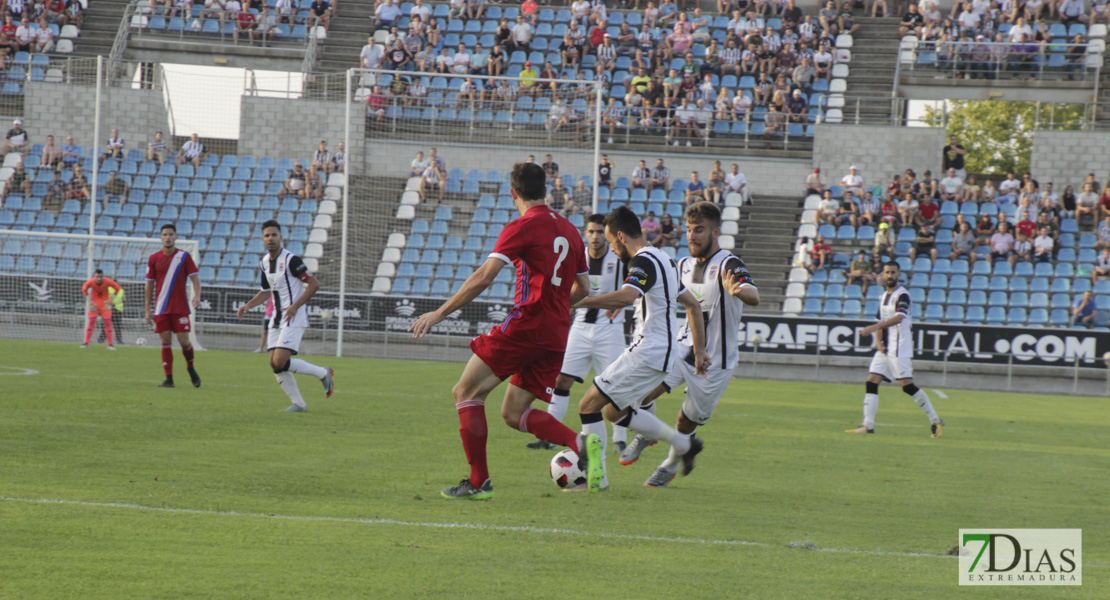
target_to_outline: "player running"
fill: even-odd
[[[588,294],[587,264],[579,230],[545,205],[546,174],[539,164],[516,163],[511,174],[511,194],[521,217],[506,225],[486,261],[464,283],[458,291],[436,311],[423,314],[410,327],[414,337],[422,337],[447,316],[471,302],[493,283],[499,271],[508,264],[515,266],[517,275],[516,301],[507,318],[488,333],[472,340],[470,346],[474,353],[452,391],[461,424],[460,435],[471,470],[469,477],[441,492],[445,498],[486,499],[494,496],[486,459],[487,424],[484,409],[485,397],[505,379],[511,377],[501,408],[501,416],[508,426],[551,443],[575,449],[584,465],[588,454],[599,460],[602,444],[598,436],[579,436],[547,412],[530,408],[536,398],[548,403],[561,366],[570,325],[570,305]]]
[[[926,393],[914,384],[912,373],[913,343],[912,339],[910,294],[899,282],[901,275],[900,265],[893,260],[885,263],[881,276],[887,290],[881,296],[877,322],[862,329],[859,333],[864,336],[875,334],[876,352],[870,366],[863,406],[863,425],[845,432],[859,434],[874,433],[874,422],[879,400],[878,391],[880,382],[898,379],[903,391],[913,399],[929,418],[933,438],[941,437],[945,422],[937,415]]]
[[[650,439],[668,441],[672,446],[672,452],[683,459],[683,476],[693,469],[695,456],[703,449],[702,441],[689,433],[677,432],[650,412],[635,407],[656,388],[674,368],[675,359],[680,355],[676,337],[678,330],[675,314],[676,304],[680,304],[686,309],[694,373],[704,375],[711,364],[705,350],[705,325],[697,298],[682,284],[675,262],[644,239],[638,218],[629,208],[620,205],[605,217],[606,237],[611,247],[628,266],[628,276],[619,291],[582,299],[576,307],[607,309],[621,309],[639,300],[643,322],[631,345],[597,378],[580,403],[583,434],[599,434],[604,441],[605,430],[602,413],[606,419],[631,429]],[[586,484],[568,490],[595,492],[608,487],[603,447],[599,464],[589,455]]]
[[[321,381],[327,397],[331,397],[334,387],[332,369],[311,364],[301,359],[290,357],[297,354],[304,331],[309,325],[307,311],[300,310],[320,287],[317,279],[308,269],[301,258],[284,248],[280,224],[273,219],[262,223],[262,237],[266,250],[260,261],[261,277],[261,289],[252,299],[238,309],[237,315],[240,320],[252,308],[273,299],[274,309],[268,321],[268,346],[271,367],[279,384],[293,402],[284,412],[307,412],[307,406],[293,377],[295,373],[312,375]]]
[[[755,306],[760,302],[759,292],[742,260],[719,246],[721,210],[709,201],[692,204],[686,211],[686,227],[690,256],[679,261],[678,268],[682,283],[699,300],[706,333],[706,349],[713,366],[702,376],[698,376],[693,365],[692,342],[688,323],[679,332],[679,356],[667,377],[642,403],[643,407],[653,406],[654,399],[686,383],[685,398],[679,413],[676,428],[681,434],[692,434],[710,418],[730,381],[739,357],[737,336],[744,305]],[[644,483],[645,487],[666,487],[677,474],[680,457],[672,445],[671,453]],[[638,434],[621,456],[620,463],[627,466],[638,460],[640,453],[654,442]]]
[[[199,388],[201,384],[201,379],[194,368],[194,350],[189,338],[191,327],[190,312],[199,305],[201,286],[197,268],[190,254],[176,248],[177,231],[174,224],[164,224],[159,232],[164,248],[149,257],[144,294],[144,310],[146,324],[155,324],[155,331],[161,337],[163,366],[166,378],[159,387],[174,388],[173,373],[172,332],[177,334],[193,386]],[[186,279],[192,283],[194,293],[191,302],[187,298]],[[152,297],[154,301],[154,314],[152,319],[151,306]]]
[[[82,294],[88,296],[88,318],[84,340],[80,348],[88,348],[98,315],[103,321],[108,349],[115,351],[112,322],[112,306],[109,293],[114,290],[122,294],[122,288],[113,280],[104,276],[102,269],[96,269],[93,277],[84,283],[81,288]]]
[[[617,359],[625,347],[624,326],[624,310],[576,309],[567,344],[565,356],[548,409],[549,413],[561,422],[568,408],[570,390],[575,382],[581,383],[592,367],[596,373],[600,373]],[[604,233],[604,214],[592,214],[586,221],[587,262],[589,271],[589,295],[593,296],[618,290],[626,276],[626,269],[618,256],[608,248]],[[626,446],[627,428],[614,424],[612,435],[615,453],[620,454]],[[554,445],[542,440],[537,440],[526,445],[533,449],[551,449]]]

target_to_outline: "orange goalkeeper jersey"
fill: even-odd
[[[121,291],[120,286],[113,280],[107,277],[102,277],[102,282],[98,285],[94,277],[85,282],[82,287],[82,293],[88,296],[91,302],[98,308],[104,308],[109,307],[109,290],[114,289],[117,293]]]

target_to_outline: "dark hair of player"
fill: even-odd
[[[511,187],[523,201],[543,201],[546,191],[546,173],[539,164],[522,162],[514,164],[510,179]]]
[[[171,223],[167,223],[163,225],[162,226],[159,231],[163,231],[167,229],[171,229],[172,230],[176,233],[176,226]]]
[[[900,264],[897,261],[893,260],[889,260],[884,264],[884,268],[888,267],[892,267],[900,272],[901,270]]]
[[[273,219],[265,221],[262,225],[262,231],[264,231],[268,228],[272,227],[277,228],[281,233],[281,227],[279,223]]]
[[[638,238],[642,237],[642,232],[639,219],[636,215],[629,207],[621,205],[613,209],[605,218],[605,225],[613,234],[622,233],[631,238]]]
[[[701,222],[705,222],[713,228],[719,227],[721,223],[721,211],[715,204],[705,201],[697,202],[688,207],[685,214],[686,221]]]
[[[587,223],[599,224],[604,225],[605,223],[606,215],[599,213],[593,213],[586,219]]]
[[[94,271],[94,275],[97,274],[103,275],[103,270],[101,269],[97,269]]]

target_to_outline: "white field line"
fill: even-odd
[[[62,499],[32,498],[21,498],[0,496],[0,501],[39,505],[48,504],[115,509],[125,509],[160,513],[274,519],[311,522],[345,523],[369,525],[388,525],[440,529],[458,529],[535,534],[550,534],[645,542],[656,542],[714,546],[741,546],[780,549],[796,548],[824,552],[884,556],[942,558],[956,558],[948,555],[914,552],[900,552],[819,547],[807,542],[795,542],[787,544],[778,544],[741,540],[690,538],[582,531],[570,529],[523,526],[492,525],[472,523],[449,523],[341,517],[285,515],[146,506],[137,504],[92,502]]]
[[[941,390],[937,389],[934,389],[933,392],[939,397],[943,399],[947,399],[948,397],[946,393]]]

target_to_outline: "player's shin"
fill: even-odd
[[[666,424],[655,415],[642,410],[633,409],[630,415],[619,423],[643,435],[648,439],[661,440],[671,443],[676,449],[680,455],[684,455],[690,448],[690,435],[680,433]]]
[[[606,464],[607,440],[607,434],[605,422],[600,413],[588,414],[580,413],[580,418],[582,422],[582,433],[587,435],[592,434],[598,435],[601,443],[601,452],[600,456],[603,473],[605,473],[602,478],[601,487],[608,487]],[[577,450],[581,454],[583,449]]]
[[[873,429],[879,402],[878,389],[878,384],[870,381],[866,383],[866,391],[863,404],[863,426],[868,429]]]
[[[182,354],[186,361],[187,368],[192,369],[194,365],[193,366],[194,356],[194,350],[193,345],[190,344],[182,346]]]
[[[161,352],[164,371],[167,377],[171,377],[173,373],[173,362],[172,343],[163,343]]]
[[[328,369],[324,367],[314,365],[298,358],[291,358],[289,364],[289,371],[298,374],[308,374],[321,380],[328,375]]]
[[[91,339],[92,334],[95,324],[96,320],[96,316],[89,316],[88,319],[86,329],[85,331],[84,344],[89,344]]]
[[[294,376],[286,370],[281,372],[275,373],[276,378],[279,384],[289,397],[293,404],[303,409],[307,408],[306,404],[301,395]]]
[[[487,427],[484,405],[484,400],[471,400],[456,401],[456,406],[460,421],[460,435],[466,456],[471,468],[470,480],[471,484],[477,487],[481,487],[489,476],[486,455]]]
[[[109,346],[114,346],[114,332],[111,318],[104,318],[103,321],[104,325],[107,344]]]
[[[569,407],[569,389],[556,388],[553,392],[546,412],[558,421],[562,421]]]
[[[912,397],[915,402],[925,413],[928,417],[931,423],[935,424],[941,422],[941,420],[932,405],[928,395],[913,383],[903,387],[903,391]]]
[[[521,432],[533,434],[540,439],[556,445],[575,448],[577,433],[562,423],[549,413],[528,407],[521,415],[518,428]]]

